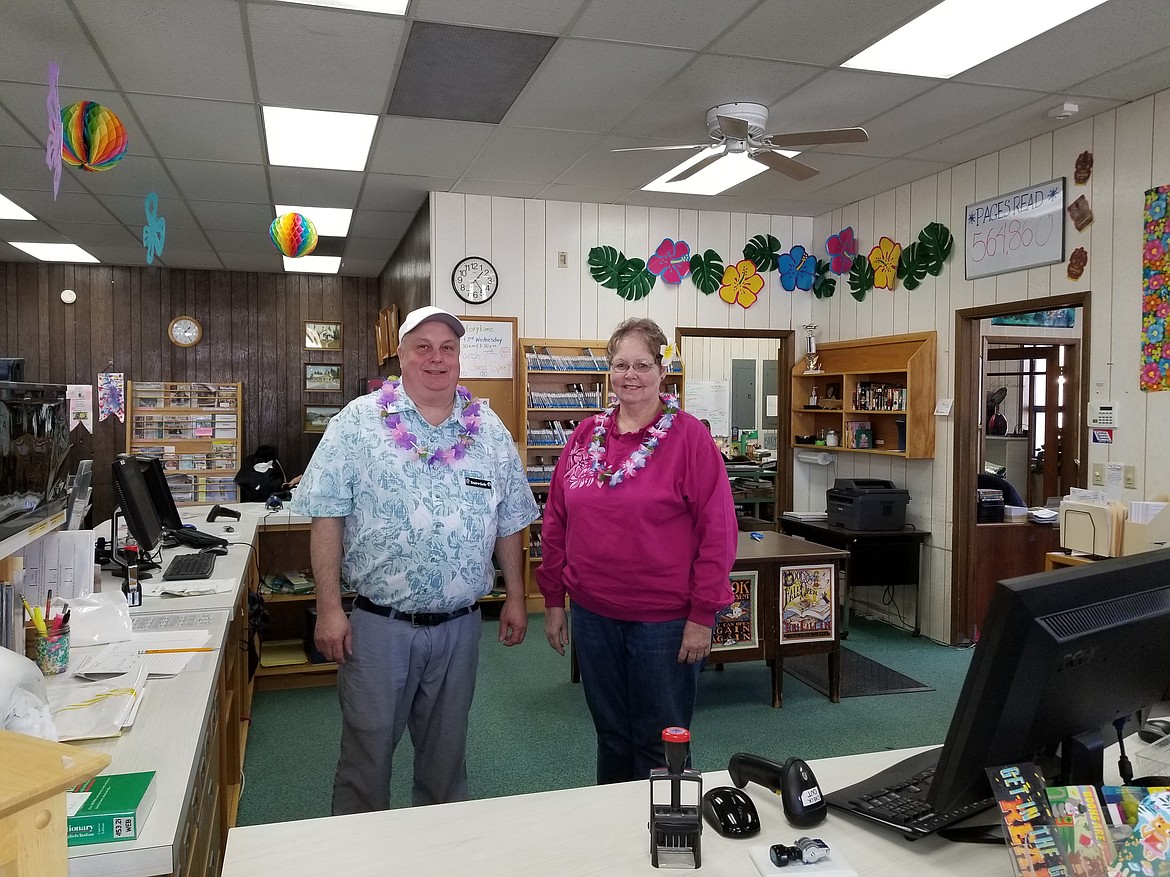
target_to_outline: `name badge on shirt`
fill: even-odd
[[[471,477],[465,477],[465,483],[467,486],[490,490],[492,487],[491,481],[483,479]]]

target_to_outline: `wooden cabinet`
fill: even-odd
[[[823,433],[836,432],[839,445],[822,449],[894,456],[910,459],[933,459],[935,442],[934,419],[936,368],[936,333],[928,332],[818,344],[821,374],[808,375],[804,358],[792,370],[792,448],[808,448]]]
[[[524,357],[522,373],[525,393],[524,416],[517,442],[536,500],[543,510],[553,469],[574,429],[581,421],[598,413],[610,403],[610,385],[605,340],[521,338],[520,342]],[[525,591],[531,611],[541,611],[544,607],[533,575],[541,560],[540,519],[527,529],[524,539]],[[663,391],[681,396],[685,386],[682,362],[675,358],[663,381]]]
[[[127,452],[161,458],[175,502],[180,505],[194,503],[230,503],[238,500],[238,488],[233,479],[241,464],[242,428],[241,384],[237,383],[139,382],[130,384],[128,391],[130,424],[127,433]]]

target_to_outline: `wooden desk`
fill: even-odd
[[[890,587],[896,585],[912,585],[915,589],[914,637],[920,635],[921,627],[919,612],[921,601],[920,555],[922,545],[930,535],[928,531],[908,529],[892,531],[860,531],[830,524],[826,521],[802,521],[781,516],[778,523],[783,532],[813,542],[846,550],[849,554],[844,576],[850,592],[859,587]],[[848,604],[847,600],[843,632],[848,634]]]
[[[1088,555],[1074,555],[1066,554],[1062,551],[1050,551],[1045,554],[1044,565],[1044,571],[1050,571],[1059,567],[1084,565],[1094,562],[1094,558]]]
[[[233,828],[229,834],[222,877],[254,877],[265,873],[287,877],[315,877],[340,871],[347,877],[381,877],[388,873],[439,875],[473,873],[479,877],[527,877],[533,875],[657,874],[650,864],[648,823],[649,783],[640,781],[362,814]],[[899,833],[830,810],[826,821],[812,829],[794,828],[784,817],[780,797],[751,782],[746,789],[759,811],[763,832],[747,841],[722,837],[705,825],[701,840],[703,877],[740,877],[757,874],[750,857],[752,847],[791,842],[803,833],[822,838],[864,877],[988,877],[1012,872],[1004,847],[953,843],[934,836],[908,843]],[[824,792],[844,787],[919,750],[900,750],[816,760],[810,763]],[[731,783],[726,770],[703,774],[704,790]],[[779,759],[790,753],[780,741],[775,752],[759,754]],[[815,877],[815,867],[796,866],[795,875]]]
[[[1046,554],[1060,549],[1060,530],[1056,525],[1025,522],[976,524],[972,555],[973,560],[968,590],[966,629],[960,632],[975,640],[974,629],[982,626],[995,585],[1000,580],[1044,571]]]

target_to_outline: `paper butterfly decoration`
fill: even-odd
[[[161,256],[164,246],[166,225],[165,218],[158,216],[158,198],[157,193],[151,192],[145,197],[144,206],[147,223],[143,228],[142,235],[143,245],[146,249],[146,259],[148,264],[152,263],[156,255]]]

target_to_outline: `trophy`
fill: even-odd
[[[815,375],[824,374],[819,364],[819,357],[816,351],[815,333],[818,327],[816,324],[806,324],[803,327],[807,337],[807,348],[805,353],[806,367],[804,373],[806,375]]]

